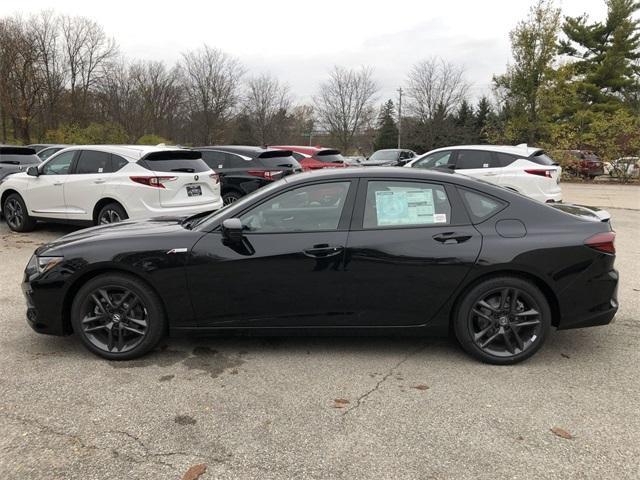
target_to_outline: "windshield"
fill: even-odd
[[[392,161],[397,160],[398,156],[398,152],[394,150],[380,150],[375,152],[369,157],[368,161]]]
[[[205,216],[201,214],[197,214],[186,219],[181,223],[184,227],[191,230],[194,229],[205,231],[210,229],[213,223],[229,212],[235,211],[240,212],[253,200],[256,195],[268,194],[270,192],[277,189],[287,181],[283,179],[271,183],[234,202],[227,205],[216,211]]]

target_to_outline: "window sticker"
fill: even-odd
[[[446,214],[434,214],[434,223],[446,223],[447,221]]]
[[[98,169],[98,173],[103,173],[103,169],[104,171],[103,167],[99,167]]]
[[[422,189],[418,190],[390,191],[375,191],[377,222],[378,226],[422,224],[431,224],[436,223],[434,212],[433,189]],[[446,223],[446,215],[444,221]]]

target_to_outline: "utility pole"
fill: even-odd
[[[401,144],[402,122],[402,99],[403,91],[401,87],[398,90],[399,95],[398,110],[398,149],[401,149]]]

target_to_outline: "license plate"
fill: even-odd
[[[187,191],[187,195],[190,197],[197,196],[201,196],[202,194],[201,186],[197,185],[195,186],[186,186]]]

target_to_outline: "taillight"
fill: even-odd
[[[584,244],[589,247],[604,253],[615,254],[615,247],[614,243],[615,239],[615,232],[605,232],[603,233],[599,233],[592,236],[585,240]]]
[[[166,182],[174,181],[178,178],[174,176],[130,176],[130,180],[137,183],[148,186],[156,188],[166,188],[164,184]]]
[[[525,173],[541,176],[548,178],[552,178],[552,170],[542,169],[525,169]]]
[[[250,175],[270,180],[274,180],[276,177],[282,173],[282,171],[270,170],[249,170],[247,173]]]
[[[216,184],[220,183],[220,178],[219,174],[215,173],[211,173],[213,174],[210,174],[210,178],[213,180],[214,184]]]

